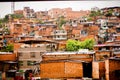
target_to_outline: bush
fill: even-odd
[[[94,47],[95,41],[92,39],[86,39],[85,41],[79,42],[81,41],[72,40],[68,40],[66,46],[66,50],[69,51],[78,51],[80,49],[86,49],[93,50],[93,45]]]

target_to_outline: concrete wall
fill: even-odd
[[[95,79],[99,79],[99,63],[97,62],[92,62],[92,77]]]
[[[93,61],[92,64],[92,77],[95,79],[99,79],[102,80],[100,79],[105,78],[105,62],[103,61]]]

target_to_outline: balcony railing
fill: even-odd
[[[66,33],[56,33],[52,32],[51,35],[67,35],[67,31]]]

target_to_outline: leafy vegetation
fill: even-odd
[[[5,34],[10,34],[10,30],[7,26],[3,26],[2,33]]]
[[[62,15],[61,17],[59,17],[57,21],[57,26],[58,24],[59,29],[62,29],[62,25],[66,23],[66,21]]]
[[[85,41],[81,41],[80,43],[80,41],[72,40],[71,39],[67,41],[66,48],[67,51],[78,51],[80,49],[87,49],[92,50],[95,43],[96,42],[92,39],[86,39]]]
[[[41,20],[39,20],[38,23],[43,24],[45,23]]]
[[[0,23],[3,22],[1,23],[5,23],[9,21],[9,17],[11,17],[11,19],[18,19],[23,18],[23,15],[21,14],[9,14],[5,15],[6,16],[2,19],[0,19]]]
[[[113,12],[113,10],[111,8],[107,13],[103,14],[107,17],[111,17]]]
[[[88,21],[92,21],[93,20],[92,17],[88,17],[87,19]]]
[[[102,15],[102,12],[101,14],[100,10],[96,11],[91,11],[90,15],[88,16],[93,17],[94,17]]]
[[[88,18],[86,19],[89,21],[94,21],[92,20],[98,16],[101,16],[102,14],[100,10],[96,11],[91,11],[91,13],[90,13]]]
[[[4,52],[13,52],[14,47],[13,44],[8,44],[7,46],[2,48],[1,51]]]
[[[2,19],[0,19],[0,28],[2,29],[1,32],[3,34],[10,34],[10,30],[9,29],[5,24],[4,20]]]
[[[66,45],[67,51],[77,51],[78,47],[77,48],[78,41],[74,40],[68,40]]]

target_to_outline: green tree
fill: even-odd
[[[113,10],[111,8],[110,10],[107,10],[109,11],[104,14],[106,17],[111,17],[113,12]]]
[[[3,22],[5,22],[5,23],[9,21],[9,14],[5,15],[5,17],[3,18]]]
[[[3,19],[0,19],[0,27],[1,29],[4,25],[5,27]]]
[[[83,42],[84,49],[87,49],[92,50],[95,43],[96,42],[92,39],[87,39],[84,41]]]
[[[21,14],[9,14],[5,15],[5,17],[3,18],[3,22],[8,22],[9,21],[9,17],[11,17],[11,19],[19,19],[25,17]]]
[[[12,52],[13,52],[14,47],[13,44],[8,44],[6,48],[7,51]]]
[[[17,19],[18,19],[25,17],[21,14],[11,14],[12,18]]]
[[[7,26],[3,26],[2,33],[5,34],[10,34],[10,31],[8,27]]]
[[[60,16],[62,17],[59,17],[57,21],[57,26],[58,24],[59,29],[62,29],[62,25],[66,23],[66,19],[65,21],[64,16]]]
[[[100,10],[96,11],[91,11],[90,15],[88,16],[92,17],[101,16],[102,14],[100,11]]]
[[[80,41],[72,40],[68,40],[66,46],[66,50],[69,51],[78,51],[80,49],[87,49],[92,50],[95,43],[96,42],[92,39],[86,39],[85,41],[81,41],[80,43]]]
[[[39,20],[38,23],[43,24],[45,23],[41,20]]]
[[[92,17],[88,17],[87,19],[88,21],[92,21],[93,20]]]
[[[78,48],[77,45],[78,42],[76,40],[72,40],[70,38],[67,42],[66,46],[66,50],[69,51],[77,51]]]
[[[92,21],[94,18],[95,20],[97,16],[101,16],[102,14],[100,10],[96,11],[91,11],[90,15],[89,13],[88,21]]]

